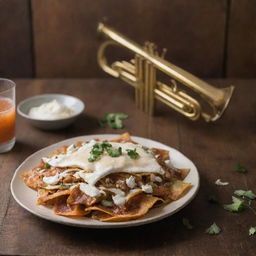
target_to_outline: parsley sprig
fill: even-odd
[[[236,163],[235,169],[237,172],[242,173],[246,173],[247,171],[247,169],[243,167],[238,163],[237,165]]]
[[[220,233],[221,231],[220,227],[214,222],[210,227],[205,230],[205,232],[211,235],[215,235]]]
[[[243,210],[245,205],[244,202],[245,201],[236,197],[232,196],[232,199],[233,203],[229,204],[227,204],[223,206],[225,210],[232,212],[239,212]]]
[[[235,193],[234,194],[238,196],[245,197],[252,200],[256,199],[256,195],[251,191],[253,190],[244,191],[246,190],[237,190],[233,192]]]
[[[123,119],[125,119],[129,116],[127,114],[123,113],[107,113],[99,122],[99,124],[103,127],[107,126],[113,129],[123,128]]]
[[[250,236],[256,234],[256,226],[254,227],[250,227],[249,232],[249,234]]]

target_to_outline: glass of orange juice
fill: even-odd
[[[0,78],[0,153],[6,152],[11,150],[13,147],[15,143],[15,118],[16,114],[15,107],[15,84],[13,81],[6,79]]]

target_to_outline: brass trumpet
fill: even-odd
[[[207,121],[215,121],[220,118],[227,106],[234,90],[234,86],[220,89],[212,86],[204,81],[184,70],[165,60],[164,57],[165,49],[160,57],[155,44],[147,42],[144,47],[142,47],[111,28],[102,23],[98,24],[98,31],[106,36],[109,40],[103,43],[99,48],[97,56],[99,64],[104,71],[116,78],[120,78],[135,87],[135,94],[136,106],[140,109],[152,115],[154,111],[155,99],[160,101],[192,120],[196,120],[201,116]],[[130,61],[116,61],[109,66],[105,53],[106,48],[112,45],[125,47],[135,53],[135,57]],[[177,82],[181,83],[200,95],[211,108],[211,112],[203,110],[203,105],[197,100],[189,95],[185,92],[178,89]],[[171,86],[157,80],[156,73],[157,69],[161,71],[171,78]]]

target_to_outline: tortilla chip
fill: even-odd
[[[68,205],[66,202],[66,198],[61,199],[57,200],[53,208],[53,212],[58,215],[67,216],[82,216],[86,215],[85,210],[84,212],[83,206],[79,205]]]
[[[69,195],[70,194],[70,190],[61,190],[63,191],[58,191],[52,194],[51,195],[51,191],[48,192],[50,193],[44,194],[43,195],[43,196],[38,197],[37,202],[38,205],[42,205],[45,204],[49,205],[53,205],[58,198]]]
[[[177,169],[180,173],[180,179],[183,180],[186,178],[190,171],[190,169]]]
[[[157,148],[153,148],[151,149],[153,153],[157,156],[158,154],[158,159],[161,161],[169,160],[170,156],[169,158],[169,151],[167,150]]]
[[[175,180],[170,186],[166,187],[167,186],[162,186],[154,187],[153,190],[153,195],[162,197],[165,201],[165,203],[169,202],[171,200],[177,200],[183,196],[185,194],[186,194],[191,187],[191,184],[179,180]]]
[[[111,142],[116,142],[120,143],[131,142],[136,144],[138,144],[133,141],[132,140],[130,134],[126,132],[126,133],[121,134],[120,136],[114,139],[108,140]]]
[[[98,201],[97,199],[90,196],[84,193],[77,187],[71,191],[71,192],[67,200],[67,203],[71,205],[75,205],[80,204],[87,206],[90,206],[94,204]]]
[[[137,199],[139,199],[138,205],[129,210],[129,207],[128,209],[124,214],[120,215],[109,216],[97,214],[92,215],[92,217],[104,222],[109,222],[113,221],[116,222],[132,220],[137,219],[143,216],[148,212],[150,208],[152,208],[155,203],[159,200],[161,200],[157,197],[155,197],[143,194],[139,194],[141,195],[137,196]]]
[[[190,184],[192,183],[188,183],[178,180],[176,180],[171,186],[170,188],[171,192],[170,198],[173,200],[177,200],[187,193],[190,189],[192,185]]]
[[[31,188],[36,190],[37,189],[40,187],[42,187],[44,184],[40,175],[36,171],[37,167],[26,172],[21,174],[20,176],[23,180],[26,185]]]

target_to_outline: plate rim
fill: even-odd
[[[132,139],[136,141],[136,139],[142,140],[146,140],[149,142],[158,143],[166,147],[179,153],[183,157],[190,161],[193,166],[195,170],[194,170],[196,175],[197,183],[191,185],[195,186],[194,192],[182,205],[178,206],[175,210],[151,217],[151,218],[131,220],[132,221],[118,222],[100,222],[100,220],[98,224],[93,223],[91,224],[85,223],[87,224],[75,223],[67,222],[68,218],[64,220],[58,219],[52,219],[51,216],[45,215],[39,212],[35,211],[24,204],[17,198],[14,187],[14,183],[16,179],[20,179],[19,175],[19,171],[25,163],[29,162],[32,159],[39,153],[51,147],[59,147],[58,144],[63,143],[69,143],[70,141],[82,139],[83,138],[95,136],[95,138],[100,137],[113,137],[121,134],[91,134],[87,135],[83,135],[69,138],[55,143],[47,146],[38,150],[24,159],[16,169],[14,173],[11,181],[10,186],[11,193],[16,202],[23,208],[32,214],[36,216],[44,219],[49,221],[65,225],[78,227],[85,228],[108,229],[109,228],[119,228],[139,226],[159,221],[172,215],[179,211],[189,204],[196,196],[200,186],[200,178],[198,170],[195,164],[187,157],[183,153],[176,149],[169,146],[158,141],[147,138],[135,136],[130,135]]]

